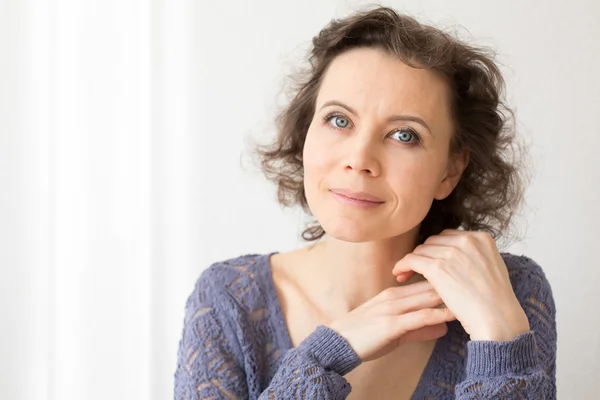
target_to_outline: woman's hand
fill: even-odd
[[[444,304],[431,284],[426,281],[386,289],[339,319],[330,324],[329,327],[345,338],[363,362],[376,359],[392,351],[405,341],[412,340],[426,341],[439,338],[447,333],[447,327],[446,322],[454,320],[454,316],[446,307],[435,308]]]
[[[529,321],[512,288],[507,268],[491,235],[485,232],[464,231],[447,229],[438,235],[432,236],[396,263],[393,273],[400,282],[405,281],[414,271],[424,276],[427,281],[431,283],[447,307],[452,311],[472,340],[510,341],[520,334],[530,331]]]

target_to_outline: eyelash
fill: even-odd
[[[402,129],[397,129],[391,132],[388,136],[395,133],[400,132],[408,132],[414,136],[415,140],[412,142],[404,142],[400,140],[397,140],[398,142],[409,145],[417,145],[421,143],[421,138],[413,129],[409,128],[400,128]],[[328,124],[332,128],[338,130],[342,130],[346,128],[341,128],[328,123],[334,118],[337,117],[341,117],[347,119],[349,123],[351,121],[343,114],[335,112],[337,113],[331,113],[327,115],[323,118],[323,122]]]

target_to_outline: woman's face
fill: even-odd
[[[450,165],[448,155],[452,131],[449,104],[449,89],[443,80],[430,71],[412,68],[380,50],[371,48],[360,48],[343,53],[334,59],[323,79],[316,103],[315,113],[308,131],[303,153],[304,167],[304,186],[310,210],[329,236],[352,242],[362,242],[398,236],[418,226],[427,214],[434,198],[442,199],[449,195],[457,183],[464,166]]]

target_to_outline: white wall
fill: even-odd
[[[172,381],[185,301],[198,275],[209,263],[244,253],[282,251],[299,246],[300,212],[282,211],[276,203],[274,190],[248,162],[246,140],[273,134],[272,120],[284,73],[294,66],[314,35],[332,18],[342,16],[363,2],[323,0],[281,1],[108,0],[101,2],[74,0],[0,0],[0,329],[0,399],[171,399]],[[600,44],[600,5],[592,0],[573,2],[489,2],[458,0],[452,2],[407,0],[383,2],[427,22],[450,28],[459,23],[478,43],[496,46],[507,80],[509,101],[516,109],[519,129],[529,140],[537,171],[528,194],[527,237],[509,250],[529,255],[544,268],[553,288],[558,310],[558,388],[560,398],[595,399],[600,388],[600,313],[594,308],[600,301],[600,260],[595,246],[600,236],[600,188],[599,133],[594,123],[600,114]]]

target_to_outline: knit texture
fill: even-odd
[[[218,399],[262,399],[266,400],[313,399],[332,400],[345,399],[351,391],[351,384],[343,377],[362,362],[345,339],[327,326],[319,326],[297,347],[293,348],[271,274],[270,254],[253,254],[215,263],[201,273],[186,303],[183,330],[179,345],[174,394],[175,400]],[[448,323],[448,333],[438,340],[411,400],[456,399],[556,399],[556,354],[557,338],[555,305],[550,285],[541,267],[528,257],[501,253],[509,272],[513,289],[530,322],[531,331],[505,342],[472,341],[457,320]]]

